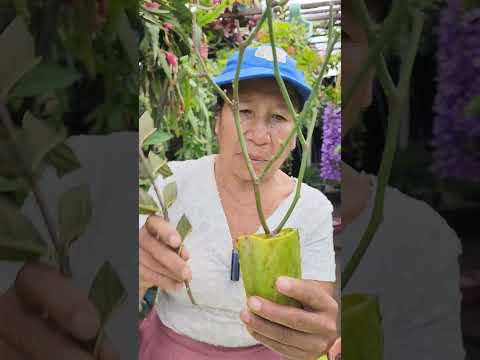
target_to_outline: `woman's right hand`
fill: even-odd
[[[145,224],[139,231],[139,292],[140,300],[142,299],[147,289],[154,286],[164,290],[177,291],[181,289],[185,280],[191,280],[192,276],[192,272],[187,264],[189,257],[187,250],[183,248],[181,256],[177,255],[178,249],[181,242],[181,237],[174,227],[160,216],[150,215]]]

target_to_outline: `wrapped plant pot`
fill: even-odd
[[[279,276],[286,276],[296,278],[301,278],[301,260],[299,236],[297,229],[285,228],[275,235],[270,237],[264,234],[256,234],[239,237],[237,242],[237,246],[240,257],[240,263],[241,273],[247,297],[254,296],[258,296],[272,301],[278,304],[302,307],[299,302],[278,292],[276,288],[276,281]]]

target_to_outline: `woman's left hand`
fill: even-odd
[[[337,319],[338,307],[337,303],[331,294],[331,284],[310,280],[302,280],[285,277],[280,277],[277,281],[277,288],[279,292],[297,300],[304,305],[302,310],[294,307],[276,304],[268,300],[256,296],[248,298],[248,308],[242,312],[241,317],[251,335],[265,346],[289,359],[302,360],[317,360],[321,355],[326,354],[329,348],[334,342],[337,336]]]

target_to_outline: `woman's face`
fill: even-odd
[[[267,161],[273,157],[294,127],[294,123],[275,80],[271,79],[255,79],[241,82],[239,88],[239,104],[241,124],[248,151],[256,173],[260,175]],[[235,126],[233,113],[229,105],[224,105],[218,116],[215,131],[218,137],[220,149],[220,154],[233,173],[243,180],[251,180],[243,157]],[[267,177],[272,175],[280,168],[290,152],[295,146],[295,137],[293,137],[280,159],[275,162]]]
[[[351,0],[346,0],[344,6],[342,3],[342,83],[343,95],[349,89],[355,77],[367,56],[368,52],[368,43],[365,31],[354,14],[351,5]],[[372,99],[373,69],[371,69],[357,88],[353,96],[348,105],[342,107],[342,138],[353,128],[357,125],[361,112],[371,104]]]

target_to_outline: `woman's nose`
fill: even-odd
[[[257,145],[263,145],[269,143],[271,139],[270,137],[270,133],[268,125],[263,121],[255,120],[252,125],[247,131],[246,138],[251,141]]]

